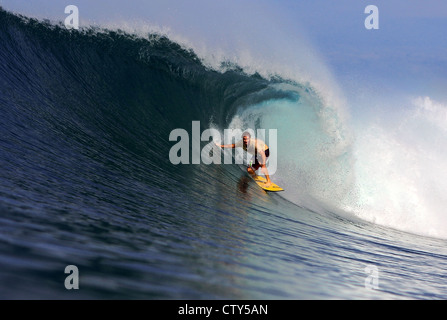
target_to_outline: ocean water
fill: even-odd
[[[446,152],[437,146],[446,142],[445,121],[446,107],[427,97],[414,101],[414,107],[392,131],[384,124],[366,120],[350,120],[346,110],[309,82],[247,71],[236,63],[226,62],[217,67],[208,65],[195,51],[159,33],[149,33],[144,36],[96,27],[68,31],[63,25],[22,17],[0,9],[0,299],[447,299],[447,242],[445,166]],[[191,134],[188,149],[198,142],[201,151],[210,141],[199,141],[192,134],[192,121],[200,121],[200,132],[212,128],[223,134],[225,129],[276,129],[277,137],[266,135],[267,142],[276,148],[277,169],[272,179],[286,189],[281,193],[264,193],[249,177],[242,166],[235,164],[172,164],[168,155],[176,142],[169,139],[170,133],[179,128]],[[67,289],[65,268],[72,265],[78,268],[79,289]]]

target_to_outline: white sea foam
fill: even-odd
[[[355,185],[350,196],[344,203],[344,209],[363,219],[394,228],[414,233],[436,237],[447,238],[447,217],[444,212],[447,205],[447,151],[444,147],[447,141],[446,131],[447,123],[446,116],[447,106],[437,102],[427,97],[415,99],[411,107],[394,126],[384,125],[385,121],[372,123],[357,130],[357,138],[355,146],[355,168],[356,178]]]

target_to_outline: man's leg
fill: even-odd
[[[250,160],[250,165],[247,169],[247,171],[254,179],[257,176],[256,171],[259,169],[260,165],[256,156],[253,156],[251,162]],[[254,160],[254,164],[253,162]]]
[[[267,182],[266,183],[266,187],[269,187],[272,183],[272,181],[270,179],[266,165],[266,161],[268,156],[269,156],[269,150],[265,151],[267,152],[260,152],[261,156],[261,165],[260,163],[261,170],[264,174],[266,178]]]
[[[248,167],[247,170],[248,173],[253,177],[257,176],[256,175],[255,171],[252,167]]]
[[[261,169],[265,176],[267,181],[266,182],[266,187],[269,187],[272,183],[272,181],[270,179],[267,168],[266,167],[264,163],[261,167]]]

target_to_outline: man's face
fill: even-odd
[[[246,145],[248,145],[250,141],[250,137],[248,136],[243,136],[243,141],[244,145],[248,146]]]

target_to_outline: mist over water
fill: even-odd
[[[446,238],[447,222],[444,208],[447,200],[445,195],[447,172],[446,164],[447,154],[441,146],[447,138],[445,128],[445,119],[446,106],[433,101],[428,97],[407,101],[411,104],[402,112],[397,120],[384,119],[379,122],[377,118],[368,120],[362,119],[356,131],[355,155],[356,159],[355,166],[356,177],[354,198],[347,202],[345,209],[353,212],[361,218],[383,225],[419,234]],[[386,113],[381,115],[386,118]]]

